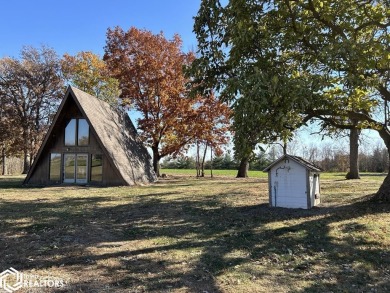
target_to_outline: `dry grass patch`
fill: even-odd
[[[368,176],[359,181],[347,181],[337,178],[322,180],[323,205],[311,210],[268,208],[267,180],[263,179],[238,179],[228,178],[202,179],[171,177],[151,186],[106,188],[74,187],[20,188],[21,178],[0,178],[0,244],[2,248],[1,270],[12,267],[29,274],[48,275],[68,280],[63,292],[297,292],[390,292],[390,205],[370,202],[367,198],[380,186],[380,181]],[[45,292],[41,288],[35,292]]]

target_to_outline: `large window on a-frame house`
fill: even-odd
[[[71,119],[66,126],[65,131],[65,146],[85,146],[89,145],[89,127],[88,122],[84,119]]]
[[[63,183],[77,183],[84,184],[88,182],[88,178],[89,174],[88,170],[89,162],[89,156],[87,152],[78,150],[77,152],[68,152],[64,154],[63,161]],[[89,127],[88,122],[84,119],[71,119],[68,123],[65,128],[65,137],[64,142],[65,146],[89,146]]]
[[[51,153],[50,156],[50,167],[49,171],[50,171],[49,175],[49,179],[52,181],[59,182],[61,178],[61,154],[59,153]]]

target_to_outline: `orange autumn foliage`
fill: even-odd
[[[110,75],[106,64],[100,57],[100,56],[91,52],[86,52],[82,51],[73,56],[66,53],[61,61],[61,65],[64,78],[74,86],[78,87],[80,89],[105,101],[114,106],[116,105],[119,94],[119,82],[115,79],[109,76]]]
[[[141,138],[153,150],[153,162],[155,171],[159,176],[159,160],[168,155],[176,155],[183,151],[196,137],[201,135],[203,124],[210,120],[209,116],[213,109],[202,103],[208,99],[189,98],[188,80],[184,75],[183,68],[190,65],[195,58],[193,52],[185,53],[181,51],[182,41],[178,35],[174,35],[173,40],[167,40],[162,33],[156,34],[146,30],[141,30],[133,27],[126,31],[120,28],[108,29],[104,59],[113,77],[119,80],[122,100],[123,104],[140,112],[143,116],[137,120]],[[203,108],[206,112],[201,115],[199,110]],[[204,135],[201,139],[210,139]]]
[[[197,109],[196,133],[195,138],[202,143],[212,148],[217,156],[221,155],[223,151],[221,147],[229,142],[230,121],[231,117],[231,110],[227,104],[222,102],[213,94],[212,94],[207,97],[199,98],[199,106]]]

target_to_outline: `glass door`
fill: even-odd
[[[75,169],[76,165],[75,160],[75,154],[64,154],[64,177],[63,182],[66,183],[74,183],[75,181]]]
[[[76,183],[78,183],[82,184],[87,183],[88,176],[87,172],[88,168],[88,155],[86,154],[77,154],[76,171]]]
[[[72,154],[66,153],[68,154],[64,154],[64,178],[63,183],[75,183],[84,184],[88,182],[88,154]]]

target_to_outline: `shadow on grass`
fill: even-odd
[[[0,176],[0,189],[11,189],[22,188],[26,188],[21,184],[23,184],[23,180],[25,179],[19,176],[18,177],[4,176]]]
[[[389,289],[390,252],[382,249],[378,239],[358,236],[370,228],[355,221],[359,218],[373,214],[390,212],[390,205],[384,204],[378,205],[367,200],[340,207],[316,208],[309,210],[291,210],[279,208],[269,208],[267,204],[240,206],[231,206],[217,197],[198,200],[190,197],[172,198],[176,193],[157,193],[153,195],[137,197],[134,201],[111,205],[112,196],[93,196],[85,198],[60,198],[54,201],[47,199],[18,202],[1,200],[0,205],[0,245],[2,249],[1,268],[34,269],[48,269],[56,267],[83,272],[86,268],[103,270],[103,277],[111,278],[115,274],[116,280],[104,285],[98,279],[95,284],[81,281],[70,284],[67,290],[77,292],[93,292],[92,286],[107,286],[119,292],[128,289],[132,292],[156,292],[178,290],[185,290],[189,292],[224,292],[217,278],[229,275],[233,268],[239,268],[240,276],[247,276],[248,282],[267,276],[269,268],[280,270],[283,274],[278,277],[281,284],[304,278],[310,283],[302,292],[368,291],[374,288],[381,293]],[[333,225],[340,225],[342,238],[333,235]],[[101,262],[114,259],[117,265],[102,267]],[[318,265],[328,267],[316,273]],[[226,279],[226,286],[235,280]]]

